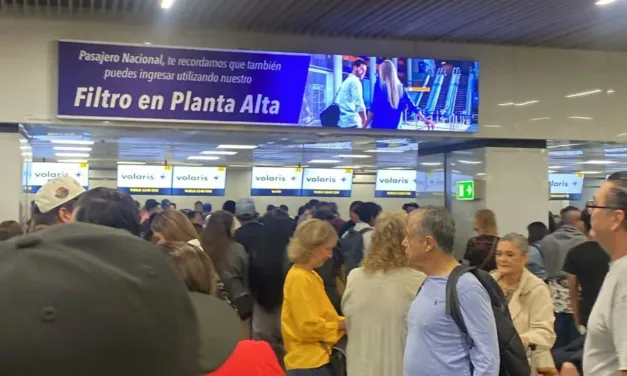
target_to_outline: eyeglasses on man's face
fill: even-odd
[[[593,209],[601,209],[616,210],[620,210],[626,212],[627,212],[627,209],[618,207],[610,206],[608,206],[596,205],[594,201],[590,201],[586,203],[586,210],[590,213],[591,213]]]

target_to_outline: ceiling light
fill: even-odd
[[[186,158],[189,160],[218,160],[221,158],[214,156],[190,156]]]
[[[89,152],[93,149],[92,148],[88,147],[84,147],[64,146],[58,146],[60,147],[55,146],[54,148],[53,146],[53,150],[58,151],[76,151]]]
[[[131,161],[117,161],[117,164],[120,165],[145,165],[146,163],[147,162]]]
[[[393,149],[375,149],[373,150],[367,150],[364,152],[373,153],[403,153],[403,150]]]
[[[540,102],[537,100],[530,100],[532,101],[528,101],[519,103],[514,103],[515,106],[525,106],[538,103]]]
[[[622,153],[627,152],[627,148],[623,147],[621,148],[614,148],[604,149],[604,153]]]
[[[19,141],[21,142],[19,143],[28,143],[28,140],[23,138],[22,137]]]
[[[577,162],[581,164],[600,165],[613,164],[617,163],[616,161],[604,160],[587,160],[589,161]]]
[[[612,89],[609,89],[605,92],[608,94],[612,94],[616,92]]]
[[[578,156],[583,154],[583,151],[581,150],[565,150],[561,151],[550,151],[548,152],[549,156]]]
[[[582,92],[566,95],[565,98],[572,98],[586,96],[599,93],[603,91],[600,89],[595,89],[593,90]]]
[[[500,125],[484,125],[481,127],[492,128],[500,128],[504,126]]]
[[[29,150],[33,148],[29,145],[23,145],[25,146],[20,146],[20,149],[23,150]]]
[[[608,5],[613,3],[617,1],[615,0],[599,0],[594,4],[601,6]]]
[[[63,152],[59,153],[55,153],[55,156],[60,157],[68,157],[85,158],[89,158],[90,154],[88,153],[70,153]]]
[[[308,163],[325,164],[333,164],[341,162],[339,160],[315,159],[313,160],[312,160]]]
[[[51,143],[56,144],[62,144],[81,145],[93,145],[95,142],[91,140],[50,140]]]
[[[257,145],[230,145],[226,144],[224,145],[219,145],[218,144],[217,149],[244,149],[248,150],[257,148]]]
[[[482,173],[478,173],[474,176],[486,176],[487,174],[488,173],[480,172]]]
[[[410,168],[407,167],[391,167],[387,169],[391,170],[406,170]]]
[[[357,158],[361,159],[362,158],[369,158],[373,157],[369,155],[351,154],[344,154],[340,155],[337,155],[332,158]]]
[[[606,154],[607,157],[616,158],[627,158],[627,154],[625,153],[613,153],[611,154]]]
[[[547,146],[547,149],[551,149],[565,147],[576,146],[583,145],[583,143],[571,143],[569,144],[563,144]]]
[[[88,163],[88,161],[84,159],[57,159],[57,162],[60,163]]]
[[[175,0],[161,0],[160,8],[161,7],[163,9],[167,9],[171,8],[174,3]]]
[[[550,166],[547,168],[552,169],[560,169],[565,167],[562,166]]]
[[[528,121],[535,121],[548,120],[552,118],[550,117],[540,117],[536,118],[533,118]]]
[[[439,166],[443,163],[437,162],[421,162],[420,165],[425,166]]]
[[[548,170],[548,173],[551,174],[558,172],[555,170]]]
[[[236,155],[237,153],[238,152],[230,151],[203,151],[199,154],[208,155]]]
[[[362,166],[353,166],[347,165],[349,166],[335,166],[332,168],[339,169],[353,169],[353,170],[362,168]]]
[[[483,163],[480,161],[464,160],[458,160],[459,163],[465,164],[469,164],[474,165]]]
[[[151,45],[151,42],[144,42],[144,45]]]
[[[592,117],[576,116],[572,116],[568,117],[569,119],[580,120],[593,120],[593,118]]]
[[[586,174],[601,174],[605,172],[601,171],[580,171],[577,173]]]
[[[271,141],[267,142],[266,144],[270,145],[275,144],[275,142]]]
[[[497,105],[503,107],[510,106],[514,105],[514,102],[508,102],[504,103],[501,103]]]

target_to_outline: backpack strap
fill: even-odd
[[[369,227],[365,227],[367,228],[364,228],[357,232],[358,234],[362,235],[368,232],[373,231],[373,228]]]
[[[459,304],[456,286],[459,279],[462,275],[473,270],[474,267],[463,265],[458,265],[451,273],[447,281],[446,290],[446,295],[445,310],[446,314],[450,316],[462,332],[466,335],[468,335],[467,329],[463,318]]]

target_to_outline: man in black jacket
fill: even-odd
[[[256,244],[258,244],[264,230],[264,226],[258,220],[259,215],[256,211],[254,200],[251,198],[239,199],[236,204],[236,216],[242,226],[235,231],[234,239],[243,246],[247,253],[250,254]]]

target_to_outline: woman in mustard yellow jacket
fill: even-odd
[[[536,350],[533,354],[538,373],[546,375],[558,374],[551,353],[551,349],[555,341],[553,306],[548,285],[525,268],[529,259],[527,239],[520,234],[510,233],[501,238],[497,245],[496,259],[497,269],[491,273],[502,289],[508,300],[508,304],[514,325],[525,345],[536,345]]]
[[[324,264],[332,255],[332,251],[337,242],[337,232],[329,223],[315,218],[304,222],[299,225],[288,247],[289,258],[294,263],[287,275],[284,286],[284,297],[281,315],[281,328],[286,354],[284,358],[288,376],[332,376],[330,365],[330,349],[345,333],[345,319],[337,314],[325,291],[322,279],[314,270]]]

